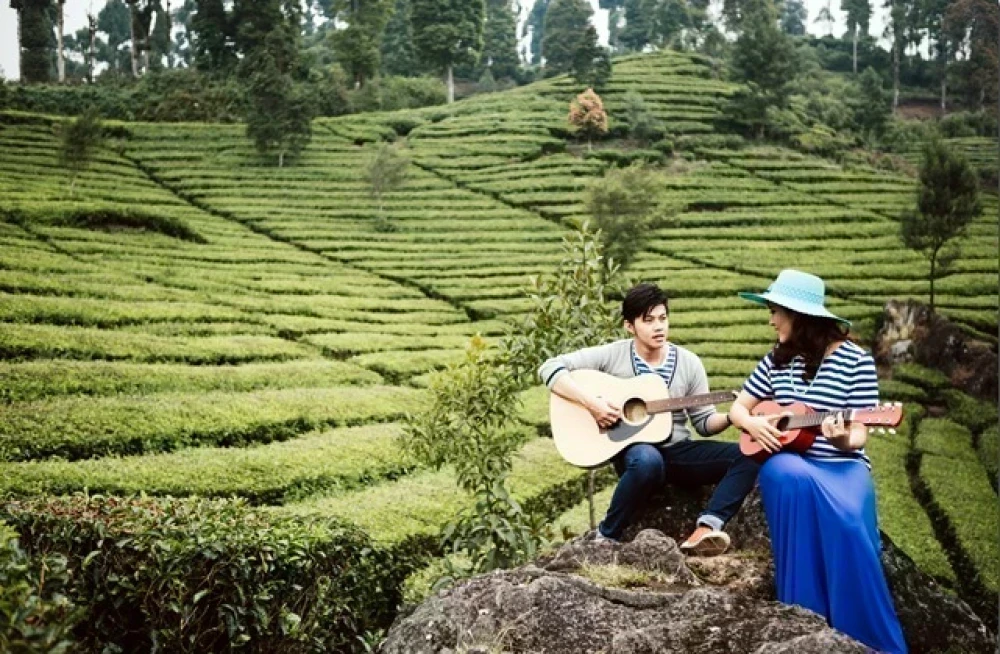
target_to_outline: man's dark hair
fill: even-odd
[[[646,316],[651,310],[660,305],[664,305],[669,313],[668,297],[665,292],[656,285],[651,283],[639,283],[627,292],[623,301],[621,310],[623,319],[632,324],[640,317]]]

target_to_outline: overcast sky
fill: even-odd
[[[7,79],[17,79],[19,72],[17,37],[17,16],[7,0],[0,0],[0,69]],[[97,13],[104,4],[104,0],[68,0],[65,5],[65,33],[70,34],[86,25],[86,16],[89,11]],[[809,14],[807,28],[810,33],[823,35],[826,31],[825,24],[813,23],[821,8],[829,4],[837,22],[834,29],[834,34],[841,34],[845,30],[843,16],[839,10],[840,0],[805,0]],[[595,21],[603,41],[607,41],[607,11],[597,10],[598,0],[589,0],[596,10]],[[879,36],[884,28],[884,10],[876,8],[872,23],[871,33]],[[520,0],[523,5],[530,6],[534,0]],[[872,3],[878,5],[883,3]]]

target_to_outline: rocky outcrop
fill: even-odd
[[[975,340],[959,327],[939,315],[930,312],[929,307],[918,302],[890,300],[885,307],[882,326],[877,334],[874,355],[879,362],[886,365],[911,361],[939,370],[949,377],[953,386],[981,399],[996,400],[998,389],[998,356],[990,345]]]
[[[431,598],[394,624],[380,650],[387,653],[456,652],[629,652],[833,653],[870,651],[862,645],[828,627],[820,615],[775,601],[767,531],[759,498],[754,494],[728,528],[736,548],[732,553],[711,559],[685,558],[675,542],[686,535],[706,497],[705,492],[671,489],[658,501],[644,514],[622,544],[593,540],[592,535],[580,536],[530,565],[469,579]],[[912,652],[994,652],[995,638],[967,606],[917,569],[913,562],[884,536],[883,563]]]

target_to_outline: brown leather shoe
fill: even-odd
[[[704,525],[700,525],[696,529],[680,547],[680,550],[686,554],[698,556],[710,557],[722,554],[729,548],[731,540],[725,532],[713,529]]]

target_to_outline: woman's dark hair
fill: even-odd
[[[634,323],[640,317],[644,317],[653,309],[661,304],[665,306],[669,315],[669,305],[666,293],[653,283],[640,283],[630,289],[626,294],[623,301],[621,310],[623,319],[627,322]]]
[[[830,345],[838,341],[855,341],[846,328],[833,319],[812,316],[796,312],[789,309],[784,309],[790,317],[792,322],[790,338],[785,343],[776,343],[771,353],[775,367],[783,367],[789,365],[795,356],[801,356],[805,364],[805,380],[813,379]]]

